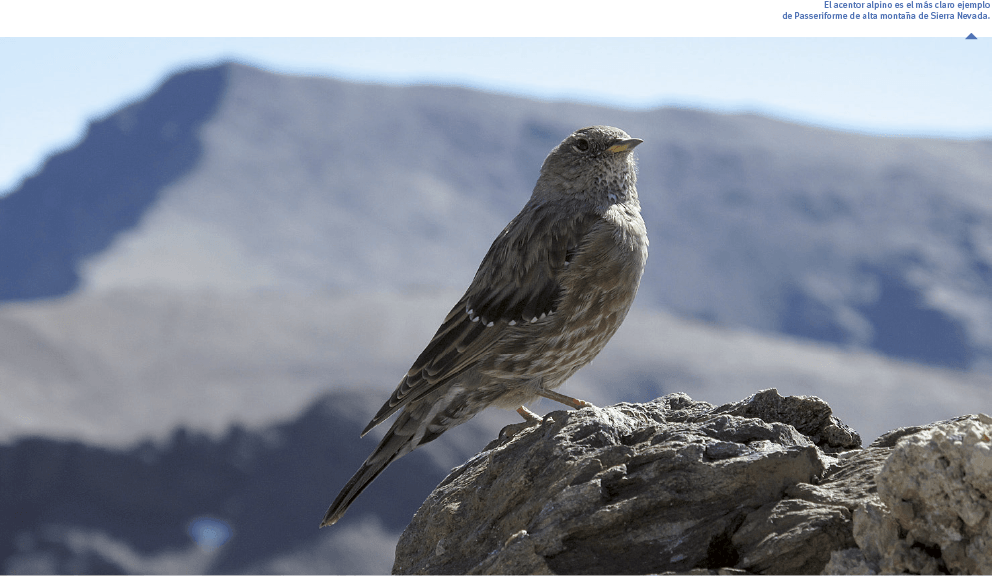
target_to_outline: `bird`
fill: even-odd
[[[573,132],[547,154],[529,200],[492,243],[466,292],[446,316],[442,324],[386,402],[362,432],[361,437],[399,411],[398,415],[375,449],[338,494],[319,526],[335,525],[358,496],[392,462],[491,406],[516,409],[529,425],[541,422],[525,405],[543,396],[577,409],[593,405],[554,391],[600,352],[625,319],[637,292],[648,255],[648,239],[636,189],[636,161],[631,151],[643,141],[611,126],[590,126]]]

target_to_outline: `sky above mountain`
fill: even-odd
[[[103,117],[152,90],[172,71],[233,59],[277,72],[327,76],[376,83],[457,85],[522,96],[639,109],[668,105],[728,112],[751,111],[782,119],[870,134],[992,139],[992,113],[988,112],[987,95],[992,92],[992,74],[987,73],[992,50],[988,42],[964,41],[965,32],[954,38],[268,38],[0,38],[0,75],[5,79],[0,104],[0,195],[14,189],[22,179],[39,169],[46,156],[77,143],[89,121]]]

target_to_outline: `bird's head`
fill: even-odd
[[[533,200],[550,201],[569,199],[588,201],[598,206],[604,206],[636,198],[636,165],[631,151],[643,140],[630,137],[625,131],[609,126],[593,126],[577,130],[566,138],[550,152],[543,164],[540,177],[534,191]]]

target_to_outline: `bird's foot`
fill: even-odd
[[[551,390],[539,390],[538,394],[544,397],[555,401],[570,407],[574,409],[578,409],[590,407],[595,407],[592,403],[579,399],[574,398]]]
[[[534,427],[536,424],[529,421],[507,425],[500,431],[499,436],[500,439],[510,439],[523,431]]]
[[[522,405],[515,410],[524,418],[524,422],[508,425],[500,431],[499,436],[502,439],[510,439],[522,431],[541,424],[544,419]]]
[[[526,406],[521,405],[516,409],[517,413],[521,415],[524,419],[526,423],[533,425],[540,424],[542,420],[542,418],[532,411],[525,407]]]

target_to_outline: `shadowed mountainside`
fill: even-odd
[[[448,471],[421,450],[393,466],[393,473],[376,482],[337,531],[317,531],[322,509],[352,471],[338,463],[361,462],[373,442],[339,442],[363,423],[355,416],[372,408],[367,396],[341,391],[320,399],[294,420],[252,431],[236,426],[217,439],[180,428],[162,443],[146,442],[128,449],[109,449],[44,438],[26,438],[0,448],[0,517],[18,520],[0,525],[0,552],[5,573],[158,573],[198,571],[226,574],[253,572],[389,571],[393,544],[418,505],[419,497],[399,502],[392,495],[399,493],[427,494]],[[230,540],[215,550],[199,549],[189,536],[188,525],[203,517],[222,520],[233,531]],[[375,554],[356,562],[338,541],[353,531],[366,531],[366,547],[376,549]],[[294,557],[294,569],[280,562],[280,556]],[[309,564],[301,549],[316,555]],[[464,458],[457,447],[443,446]]]
[[[226,73],[224,68],[210,68],[174,75],[145,100],[128,106],[105,119],[91,123],[81,145],[50,157],[41,172],[23,182],[16,192],[0,200],[0,286],[0,301],[44,298],[68,294],[79,288],[79,263],[88,257],[106,250],[118,234],[135,226],[152,207],[165,187],[195,168],[202,151],[198,130],[213,114],[223,95]]]

